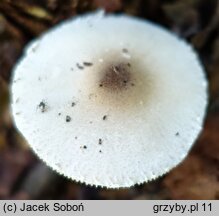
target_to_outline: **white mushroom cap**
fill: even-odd
[[[202,68],[192,48],[187,43],[160,27],[149,22],[124,15],[101,15],[97,13],[93,13],[63,23],[50,31],[29,45],[23,58],[14,70],[12,89],[12,109],[16,125],[38,156],[56,171],[72,179],[92,185],[105,186],[110,188],[127,187],[151,180],[165,173],[174,167],[184,159],[201,130],[207,101],[207,85]]]

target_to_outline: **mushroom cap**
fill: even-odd
[[[16,125],[36,154],[50,167],[71,179],[93,185],[111,188],[128,187],[154,179],[170,170],[184,159],[201,130],[207,102],[207,84],[204,73],[197,56],[189,44],[166,30],[152,23],[125,15],[106,15],[99,13],[92,13],[66,21],[43,35],[28,46],[23,57],[14,70],[14,74],[12,86],[12,111]]]

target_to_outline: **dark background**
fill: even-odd
[[[0,0],[0,199],[219,199],[219,0],[214,0]],[[169,29],[193,44],[200,57],[206,71],[206,75],[209,81],[209,104],[204,129],[188,156],[180,165],[164,176],[152,182],[127,189],[115,190],[110,190],[86,186],[66,179],[53,172],[40,161],[31,151],[14,127],[9,108],[9,86],[11,75],[11,70],[18,59],[22,54],[24,46],[43,32],[61,21],[73,16],[97,9],[104,8],[108,12],[119,13],[125,13],[151,20]]]

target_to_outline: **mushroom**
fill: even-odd
[[[135,18],[125,15],[107,15],[96,13],[91,13],[65,22],[41,36],[27,47],[25,54],[14,70],[11,92],[13,116],[17,127],[37,155],[57,172],[71,179],[91,185],[113,188],[128,187],[152,180],[164,174],[181,162],[186,156],[201,130],[207,102],[207,82],[201,65],[195,52],[189,44],[161,27],[148,21]],[[19,102],[15,102],[19,97]]]

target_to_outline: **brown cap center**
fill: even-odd
[[[130,66],[132,66],[128,63],[117,63],[119,64],[112,65],[107,67],[103,76],[99,83],[99,87],[102,87],[111,90],[119,90],[126,89],[130,83],[131,79]]]

